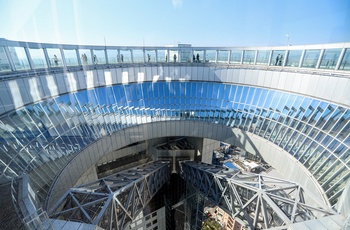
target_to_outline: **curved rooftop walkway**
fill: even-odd
[[[87,46],[32,43],[0,40],[1,63],[0,68],[0,113],[1,159],[0,163],[1,177],[4,181],[25,172],[29,174],[40,198],[44,200],[56,176],[80,152],[98,140],[126,128],[149,123],[175,120],[198,121],[222,125],[251,133],[273,143],[283,151],[290,153],[321,186],[331,203],[335,204],[350,176],[349,138],[350,100],[349,90],[350,43],[301,46],[275,47],[135,47]]]

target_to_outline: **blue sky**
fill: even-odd
[[[342,42],[350,42],[350,0],[344,0],[32,0],[28,1],[14,0],[0,0],[0,7],[0,37],[12,40],[42,42],[51,43],[104,45],[105,41],[109,45],[142,45],[151,46],[170,45],[180,43],[188,43],[194,46],[265,46],[286,45],[288,41],[286,35],[291,33],[290,44],[312,44]]]

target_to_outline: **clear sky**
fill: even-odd
[[[287,45],[287,33],[291,44],[311,44],[341,42],[350,42],[350,0],[25,0],[0,0],[0,37],[12,40],[72,44],[111,45],[144,45],[148,46],[163,45],[170,45],[180,43],[188,43],[194,46],[264,46]]]

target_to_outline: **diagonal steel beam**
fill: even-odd
[[[187,182],[193,184],[200,182],[206,184],[195,187],[199,192],[203,192],[198,188],[203,188],[211,193],[204,194],[213,202],[236,218],[243,218],[248,224],[250,228],[254,228],[259,221],[259,217],[263,218],[263,222],[266,228],[274,227],[278,228],[278,225],[290,224],[299,221],[304,221],[316,218],[313,212],[318,212],[323,216],[332,215],[337,214],[329,207],[325,207],[323,203],[316,207],[310,204],[305,204],[304,194],[311,195],[299,185],[294,182],[269,176],[258,174],[246,173],[227,169],[219,166],[215,166],[203,163],[198,163],[190,161],[180,161],[181,177]],[[304,219],[295,218],[299,210],[311,214],[301,217]],[[277,215],[281,222],[269,222],[269,216]],[[280,202],[287,205],[290,209],[291,218],[286,215],[285,211],[286,205],[279,205]],[[252,217],[253,213],[249,210],[252,206],[255,207],[255,218]],[[227,190],[230,194],[230,197],[227,196]],[[213,178],[210,183],[208,178]],[[227,187],[225,184],[223,181],[227,182]]]
[[[103,217],[108,218],[111,222],[105,226],[111,226],[114,222],[118,229],[124,229],[128,223],[124,221],[127,218],[131,220],[147,205],[150,200],[163,185],[167,181],[170,179],[170,161],[156,161],[135,167],[89,183],[72,188],[54,205],[53,211],[55,211],[49,215],[54,217],[61,213],[67,212],[64,207],[69,195],[78,208],[86,217],[88,223],[98,225]],[[88,213],[89,210],[84,210],[91,205],[96,205],[102,207],[97,213],[97,217],[92,220]],[[81,205],[74,195],[79,195],[80,194],[84,196],[84,199],[94,199],[98,197],[104,197],[82,204]],[[110,217],[104,215],[110,215],[108,207],[109,207],[111,203],[115,214]],[[123,219],[118,220],[117,211],[119,207],[119,211],[124,212]],[[137,208],[135,199],[138,199],[142,207]],[[97,192],[98,189],[103,189],[108,193]],[[130,190],[127,195],[124,192],[128,190]],[[147,191],[147,196],[142,195]],[[137,183],[141,185],[139,189]]]

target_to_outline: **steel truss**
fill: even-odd
[[[91,182],[72,188],[53,206],[50,218],[81,222],[90,224],[97,225],[104,229],[125,229],[131,222],[143,209],[162,186],[170,177],[170,161],[156,161],[114,174],[110,176]]]
[[[322,203],[317,200],[313,199],[313,195],[306,191],[297,183],[260,174],[244,173],[236,170],[232,170],[222,167],[208,164],[189,161],[180,161],[181,177],[195,188],[212,202],[224,210],[233,217],[251,229],[266,229],[276,227],[286,227],[291,224],[330,215],[337,214],[331,208]],[[311,205],[305,203],[305,196],[313,201]]]

